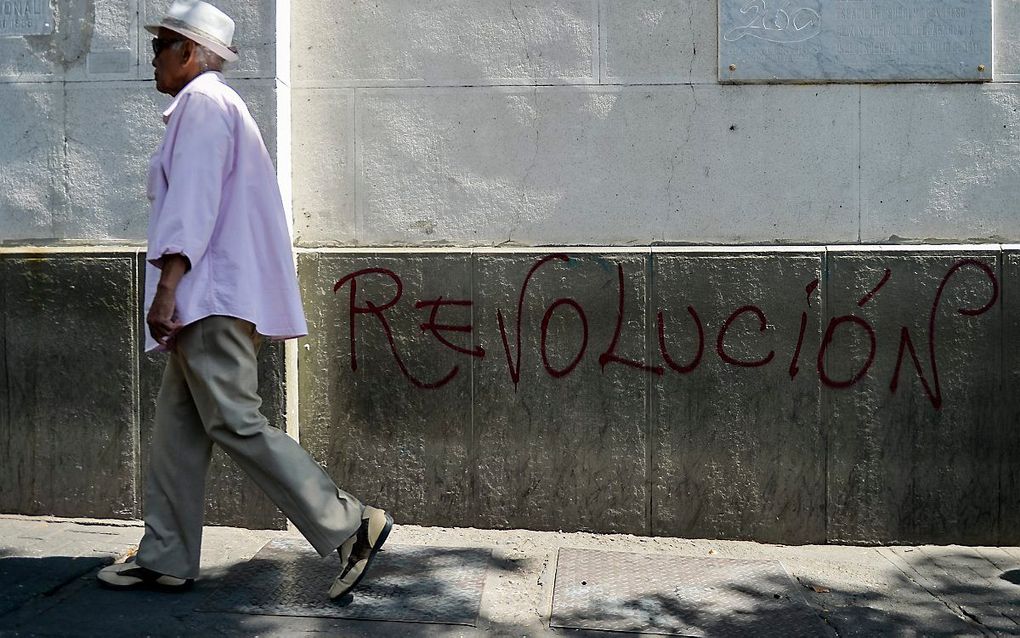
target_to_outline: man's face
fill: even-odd
[[[184,63],[183,48],[189,46],[187,39],[179,34],[164,28],[160,28],[158,36],[153,40],[154,54],[152,62],[156,84],[158,91],[174,96],[186,85],[189,71]]]

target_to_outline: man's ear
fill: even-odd
[[[194,51],[195,43],[190,40],[185,40],[180,48],[180,61],[182,66],[186,65],[191,60],[194,55]]]

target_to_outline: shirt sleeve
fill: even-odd
[[[159,269],[165,255],[180,254],[186,257],[192,266],[203,258],[212,236],[219,213],[224,180],[228,174],[233,142],[231,129],[223,109],[214,99],[200,93],[191,93],[183,97],[175,109],[167,130],[163,158],[167,179],[167,190],[160,209],[156,213],[155,223],[147,252],[147,260]]]

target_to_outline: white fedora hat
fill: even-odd
[[[166,16],[157,24],[146,25],[145,29],[157,36],[161,27],[180,34],[209,49],[227,61],[238,61],[238,55],[232,44],[234,29],[234,22],[230,17],[212,5],[200,0],[175,0],[168,10]]]

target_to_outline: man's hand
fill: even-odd
[[[181,254],[163,256],[160,280],[157,286],[156,293],[146,319],[150,333],[157,342],[171,350],[174,346],[174,337],[182,326],[177,320],[176,313],[176,289],[180,280],[190,267],[188,259]]]

